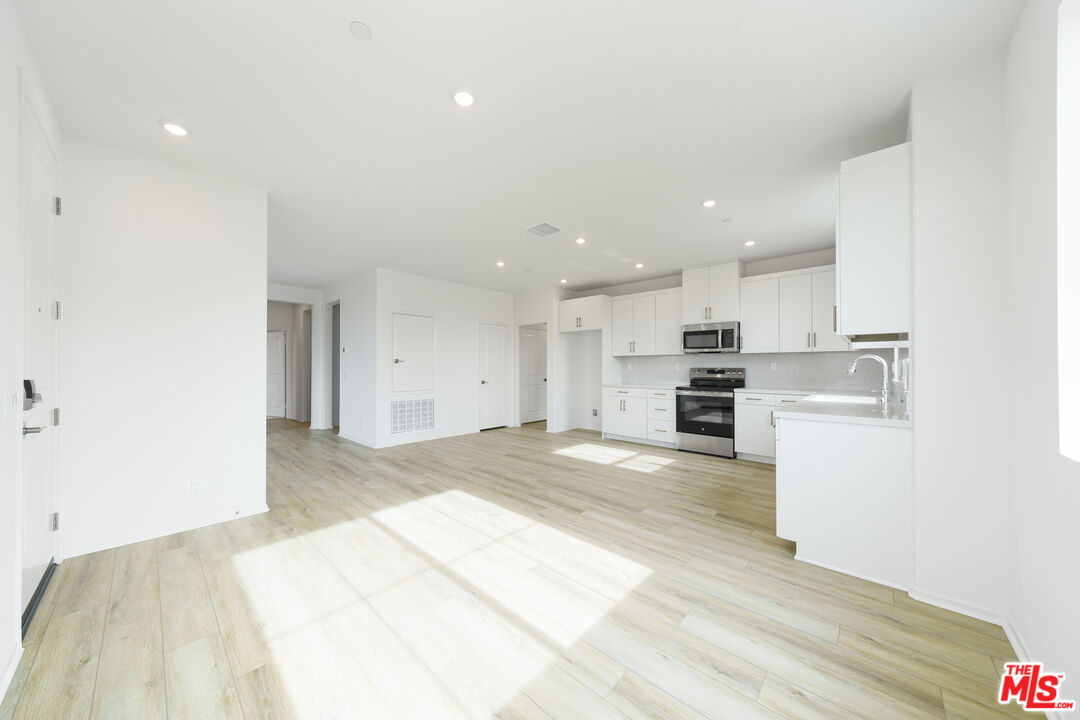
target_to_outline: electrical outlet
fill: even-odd
[[[776,362],[772,362],[771,364],[770,362],[770,370],[775,372],[776,370],[777,372],[777,364]]]
[[[200,495],[202,491],[202,485],[200,479],[193,479],[191,482],[191,491],[192,495]]]
[[[598,415],[598,409],[594,408],[593,410],[592,408],[592,416],[597,417]]]
[[[349,378],[349,373],[346,369],[344,372],[343,370],[343,378],[344,380],[348,380]]]

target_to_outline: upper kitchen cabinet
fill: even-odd
[[[594,330],[602,329],[606,306],[607,296],[599,295],[561,301],[559,313],[559,331],[564,332]]]
[[[837,268],[837,327],[840,334],[848,337],[910,332],[911,296],[912,207],[911,202],[911,143],[906,143],[843,162],[838,182],[839,198],[836,240]]]
[[[682,319],[684,324],[736,321],[740,320],[740,279],[743,269],[741,259],[729,262],[683,271],[682,284]]]
[[[678,289],[652,293],[613,298],[611,302],[612,321],[611,326],[611,351],[614,356],[681,354],[681,293]]]
[[[848,339],[836,332],[835,271],[832,265],[742,279],[741,320],[742,352],[747,353],[844,351],[849,349]]]
[[[742,353],[774,353],[779,351],[779,320],[780,316],[779,303],[779,281],[776,276],[743,279],[741,283],[741,303],[742,309],[741,332]]]

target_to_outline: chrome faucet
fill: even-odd
[[[881,363],[883,370],[883,377],[881,395],[881,401],[883,405],[887,403],[888,395],[889,369],[888,363],[882,357],[872,354],[865,354],[858,357],[850,363],[848,370],[848,375],[852,375],[856,372],[858,361],[866,359],[873,360]]]

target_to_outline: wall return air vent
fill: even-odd
[[[561,229],[549,223],[544,222],[525,229],[527,230],[525,231],[542,237],[562,231]]]
[[[419,398],[416,399],[395,400],[391,402],[391,434],[405,433],[426,430],[431,430],[435,428],[434,398]]]

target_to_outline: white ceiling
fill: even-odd
[[[377,3],[336,0],[19,0],[20,10],[61,122],[65,130],[264,187],[270,196],[270,280],[317,288],[376,265],[510,291],[570,280],[568,287],[583,288],[669,274],[687,265],[738,256],[754,260],[833,245],[834,179],[839,160],[904,141],[908,92],[915,80],[1005,45],[1020,0],[712,0],[656,3],[572,0],[383,0]],[[346,26],[361,19],[375,30],[372,42],[357,42]],[[171,119],[192,131],[182,141],[163,133],[158,120]],[[541,239],[522,230],[546,220],[564,231]],[[476,104],[464,110],[450,100],[458,88],[474,93]],[[708,197],[718,201],[709,211],[699,204]]]

